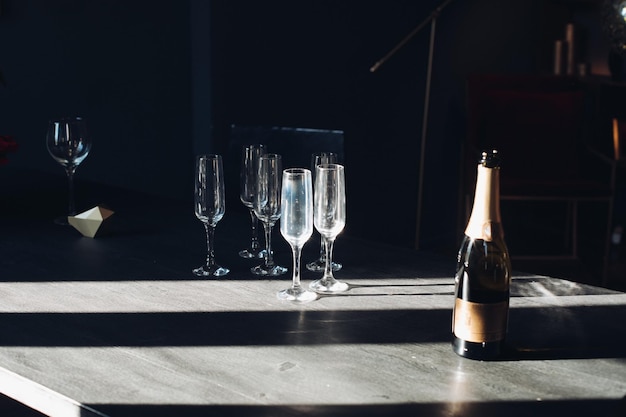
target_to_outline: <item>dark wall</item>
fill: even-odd
[[[330,0],[272,1],[229,0],[212,2],[213,116],[217,129],[229,123],[299,126],[344,129],[346,137],[346,171],[349,200],[346,232],[412,247],[415,235],[422,122],[430,26],[429,25],[373,74],[369,68],[418,25],[441,2],[437,0],[412,1],[406,0],[334,1]],[[464,137],[464,79],[471,72],[536,72],[542,65],[542,34],[547,24],[543,12],[544,1],[478,0],[452,1],[440,14],[437,23],[429,122],[426,146],[420,247],[456,246],[458,240],[456,219],[460,147]]]
[[[344,129],[345,133],[348,198],[348,233],[406,246],[414,245],[421,137],[429,31],[427,26],[374,74],[368,70],[437,6],[438,0],[272,0],[268,1],[244,0],[3,0],[0,18],[0,68],[9,84],[0,90],[0,134],[13,134],[20,143],[19,153],[10,156],[11,164],[59,173],[61,169],[48,155],[43,144],[47,120],[57,115],[80,114],[88,118],[94,138],[93,152],[78,170],[77,177],[177,197],[190,196],[194,152],[225,151],[227,144],[224,128],[232,123]],[[425,158],[420,248],[455,247],[459,239],[456,219],[461,145],[464,138],[464,80],[470,72],[533,72],[550,70],[551,45],[575,9],[597,3],[538,0],[456,0],[440,13],[437,24],[429,122]]]
[[[158,193],[181,196],[192,189],[186,185],[191,177],[192,145],[190,65],[189,5],[187,1],[111,0],[104,1],[70,0],[3,0],[0,18],[0,68],[8,84],[0,90],[0,133],[14,135],[20,146],[19,152],[11,156],[11,164],[62,174],[62,169],[47,153],[44,140],[49,118],[67,115],[81,115],[86,118],[93,137],[92,152],[77,171],[76,180],[87,179]]]

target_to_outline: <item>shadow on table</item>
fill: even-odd
[[[570,417],[582,416],[613,417],[626,417],[626,406],[624,400],[609,400],[591,399],[585,400],[516,401],[484,402],[458,402],[362,405],[295,405],[289,406],[257,405],[253,406],[235,405],[198,406],[190,405],[139,405],[93,404],[89,406],[111,416],[122,417],[140,417],[145,416],[158,417],[183,416],[187,417],[212,416],[262,417],[269,416],[299,417],[306,416],[314,417],[318,416],[349,417],[355,416],[364,417],[381,417],[450,416],[479,417],[492,416],[525,417],[530,416],[537,417],[566,415]],[[80,417],[94,417],[92,413],[86,411]]]
[[[231,312],[90,313],[0,313],[0,346],[205,346],[269,346],[288,345],[449,343],[450,337],[451,309],[390,309],[386,310]],[[626,317],[626,305],[547,307],[517,308],[511,310],[508,340],[513,347],[504,360],[626,358],[626,333],[623,322],[609,322],[609,318]]]
[[[532,308],[512,308],[509,315],[509,324],[508,341],[509,349],[502,359],[507,360],[550,360],[563,359],[622,358],[626,357],[626,338],[623,321],[617,322],[616,317],[626,317],[626,305],[586,306],[568,306]]]
[[[365,284],[361,283],[357,280],[345,280],[349,285],[349,291],[330,295],[322,294],[320,298],[330,297],[375,296],[418,295],[453,295],[454,280],[450,278],[443,281],[423,280],[416,279],[413,283],[391,283],[384,279],[374,284],[369,283]],[[515,277],[512,281],[510,297],[553,297],[620,294],[618,292],[610,289],[583,284],[570,281],[538,276]],[[441,291],[423,292],[424,288],[445,289],[448,291]],[[391,291],[400,287],[405,292]],[[376,293],[366,291],[372,289],[380,291]],[[406,291],[413,287],[414,291]]]

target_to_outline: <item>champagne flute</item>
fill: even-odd
[[[87,132],[86,125],[84,119],[80,117],[69,117],[49,121],[46,138],[46,145],[49,153],[56,161],[64,167],[68,180],[68,216],[63,216],[55,219],[55,223],[65,225],[69,224],[67,217],[76,215],[74,193],[74,174],[78,166],[88,155],[91,148],[91,139]]]
[[[283,170],[281,193],[281,209],[280,232],[291,247],[293,260],[293,274],[291,287],[278,292],[277,297],[282,300],[302,302],[312,301],[317,298],[317,294],[302,287],[300,281],[300,261],[302,248],[312,235],[313,229],[313,201],[311,171],[307,169],[297,168]]]
[[[239,256],[246,258],[262,258],[264,255],[264,250],[259,246],[257,229],[258,221],[253,209],[259,159],[261,155],[266,153],[264,144],[252,144],[254,145],[244,146],[242,150],[242,156],[240,176],[240,199],[244,205],[249,211],[251,218],[251,240],[250,247],[239,252]]]
[[[192,270],[195,276],[223,276],[229,273],[229,269],[216,265],[214,253],[214,234],[216,225],[222,218],[225,212],[225,192],[224,188],[222,159],[220,155],[214,155],[200,155],[196,158],[195,181],[194,206],[195,215],[205,226],[207,246],[207,255],[205,265]]]
[[[272,230],[275,224],[280,218],[281,214],[280,207],[280,200],[282,173],[282,160],[281,155],[275,154],[265,154],[260,156],[258,170],[256,191],[254,199],[254,212],[264,226],[266,245],[263,264],[251,268],[251,272],[257,275],[266,276],[274,276],[281,275],[287,272],[287,268],[275,264],[273,258],[273,254],[271,246],[271,240]]]
[[[334,164],[339,163],[339,155],[333,152],[321,152],[312,154],[312,165],[311,170],[314,182],[315,179],[315,166],[322,164]],[[324,271],[326,255],[323,237],[320,237],[320,251],[319,258],[306,264],[306,268],[311,271],[316,272]],[[334,261],[331,263],[332,271],[338,271],[342,268],[342,264]]]
[[[316,172],[314,202],[314,226],[323,237],[326,254],[326,261],[323,277],[311,283],[309,288],[320,293],[337,293],[348,289],[348,284],[335,279],[332,270],[332,254],[334,242],[337,236],[343,229],[345,225],[346,215],[345,192],[345,175],[343,165],[335,164],[321,164],[316,167]]]

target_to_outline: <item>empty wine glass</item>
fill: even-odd
[[[280,219],[281,213],[280,207],[282,172],[282,160],[281,155],[275,154],[265,154],[260,156],[258,170],[256,191],[254,199],[254,211],[258,219],[263,223],[265,234],[266,245],[264,257],[264,262],[260,265],[251,268],[251,272],[257,275],[266,276],[274,276],[281,275],[287,272],[287,268],[274,264],[273,255],[271,244],[272,230],[276,222]]]
[[[80,117],[69,117],[49,121],[46,138],[46,146],[51,156],[64,167],[68,180],[68,216],[63,216],[55,219],[55,223],[66,225],[69,224],[67,217],[75,215],[74,184],[73,177],[78,166],[88,155],[91,148],[91,139],[87,132],[85,121]]]
[[[344,228],[346,219],[345,184],[344,166],[337,164],[321,164],[316,167],[316,172],[314,198],[314,225],[323,238],[326,254],[325,270],[322,278],[310,283],[310,289],[322,293],[337,293],[348,289],[348,284],[339,281],[334,278],[332,268],[332,255],[334,242],[337,236]]]
[[[242,155],[240,177],[240,199],[244,205],[249,211],[251,219],[251,238],[250,247],[239,252],[239,256],[246,258],[262,258],[264,255],[264,251],[260,246],[258,240],[258,228],[257,230],[258,220],[253,209],[259,159],[262,154],[265,154],[265,145],[261,144],[252,144],[254,145],[244,146],[242,150]]]
[[[315,179],[315,166],[322,164],[334,164],[339,163],[339,158],[338,154],[331,152],[321,152],[312,154],[311,169],[313,180],[314,183]],[[323,237],[320,237],[320,251],[319,258],[306,264],[306,268],[311,271],[316,272],[324,271],[326,256],[325,247]],[[331,265],[333,271],[338,271],[342,268],[342,264],[332,260]]]
[[[296,301],[301,302],[311,301],[317,298],[317,294],[302,287],[300,281],[300,261],[302,248],[312,235],[313,229],[313,201],[311,171],[307,169],[297,168],[283,170],[281,198],[281,209],[280,232],[291,247],[293,260],[293,274],[291,287],[278,292],[277,297],[282,300]]]
[[[192,270],[195,276],[223,276],[229,273],[229,269],[216,265],[214,253],[214,234],[216,225],[222,218],[225,212],[225,193],[224,188],[222,159],[220,155],[200,155],[196,158],[195,181],[194,206],[195,215],[205,226],[207,246],[207,255],[205,265]]]

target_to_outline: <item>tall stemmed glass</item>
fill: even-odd
[[[88,155],[91,148],[91,139],[87,132],[85,121],[80,117],[69,117],[49,121],[46,138],[46,146],[51,156],[64,167],[68,180],[68,216],[76,215],[74,193],[74,174],[78,166]],[[55,219],[55,223],[66,225],[68,224],[67,216],[63,216]]]
[[[338,154],[331,152],[321,152],[312,154],[311,169],[314,182],[315,179],[315,166],[322,164],[335,164],[339,163],[339,158]],[[325,271],[326,255],[323,236],[320,239],[320,251],[319,258],[306,264],[306,268],[311,271],[318,272]],[[331,265],[333,271],[338,271],[342,268],[342,264],[332,260]]]
[[[254,197],[254,213],[263,224],[263,229],[265,232],[265,251],[262,264],[249,269],[253,274],[265,276],[272,276],[281,275],[287,272],[287,268],[274,264],[274,253],[272,250],[272,231],[276,223],[280,217],[280,197],[283,165],[281,156],[273,153],[261,155],[259,159],[259,167],[257,173],[256,193]]]
[[[214,155],[199,155],[196,159],[195,180],[194,207],[195,215],[205,226],[207,246],[207,255],[205,265],[192,270],[195,276],[225,276],[230,270],[216,264],[214,253],[214,234],[216,225],[222,218],[225,212],[225,192],[224,188],[222,159],[220,155]]]
[[[320,164],[316,168],[314,203],[314,226],[323,237],[326,254],[326,260],[324,273],[322,278],[311,283],[310,289],[322,293],[337,293],[348,289],[348,284],[339,281],[334,278],[332,268],[332,257],[334,241],[345,225],[346,217],[345,184],[345,175],[343,165],[335,164]]]
[[[264,255],[264,251],[260,246],[258,240],[258,220],[253,210],[259,160],[261,155],[266,153],[264,144],[254,144],[254,145],[244,146],[242,150],[242,155],[240,177],[240,199],[244,205],[249,211],[251,218],[251,240],[250,247],[240,251],[239,256],[246,258],[262,258]]]
[[[302,287],[300,281],[300,261],[302,248],[312,235],[313,229],[313,201],[311,171],[307,169],[297,168],[283,170],[281,198],[281,211],[280,230],[282,235],[291,246],[293,261],[293,275],[291,287],[278,292],[277,297],[282,300],[296,301],[301,302],[311,301],[317,298],[317,294]]]
[[[257,177],[257,182],[256,193],[254,199],[254,211],[259,220],[263,223],[265,234],[266,245],[264,257],[264,262],[260,265],[251,268],[251,272],[257,275],[266,276],[274,276],[281,275],[287,272],[287,268],[274,264],[273,255],[271,244],[272,230],[276,222],[280,219],[281,213],[280,201],[282,174],[282,160],[281,155],[275,154],[265,154],[260,156]]]

